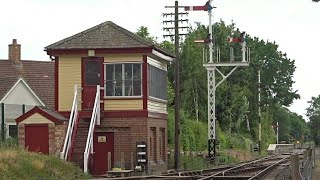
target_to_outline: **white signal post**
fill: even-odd
[[[277,130],[277,144],[279,144],[279,125],[278,121],[276,126]]]
[[[217,47],[216,54],[216,61],[214,61],[214,51],[215,53],[213,34],[213,14],[212,9],[214,8],[213,4],[213,0],[208,0],[204,6],[185,6],[185,11],[208,11],[209,21],[209,39],[203,40],[196,40],[197,43],[204,42],[208,44],[209,50],[209,61],[204,62],[203,66],[207,69],[208,93],[208,154],[210,161],[214,161],[216,164],[216,158],[218,155],[216,151],[217,140],[216,133],[216,126],[215,103],[215,96],[216,88],[234,72],[238,67],[243,66],[248,66],[250,61],[250,50],[246,46],[245,41],[241,42],[242,48],[242,61],[235,61],[231,58],[229,62],[227,61],[220,62],[220,51]],[[228,66],[234,68],[225,76],[217,67],[224,67]],[[222,76],[222,80],[216,84],[215,79],[215,70]]]

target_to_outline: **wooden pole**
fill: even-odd
[[[290,158],[291,162],[291,176],[292,180],[302,180],[300,175],[299,164],[299,155],[297,154],[293,154],[293,156],[292,154]]]
[[[174,101],[175,107],[175,150],[174,165],[174,169],[178,170],[179,166],[179,162],[180,144],[180,86],[179,57],[179,21],[178,16],[179,18],[178,5],[178,1],[175,1],[175,57],[176,55],[175,62],[175,103]]]

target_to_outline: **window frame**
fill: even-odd
[[[103,63],[104,69],[104,99],[129,99],[142,98],[143,96],[143,79],[146,77],[143,77],[143,62],[133,62],[127,61],[129,62],[111,62]],[[124,96],[126,95],[118,96],[108,96],[106,95],[107,91],[106,88],[107,88],[106,84],[107,78],[107,74],[106,69],[107,71],[107,65],[119,65],[119,63],[122,67],[122,73],[121,71],[122,77],[121,76],[122,86],[122,94],[126,94],[123,92],[126,90],[125,83],[125,64],[140,64],[140,78],[141,76],[140,83],[141,84],[140,89],[141,95],[131,96]],[[133,75],[131,78],[133,84]],[[112,72],[115,73],[115,71]],[[115,91],[115,89],[112,90]],[[114,86],[113,88],[115,88]]]

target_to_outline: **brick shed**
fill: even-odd
[[[50,155],[59,155],[61,148],[62,147],[67,126],[67,119],[61,115],[49,109],[44,107],[37,106],[32,109],[26,113],[16,119],[16,122],[18,126],[18,142],[20,146],[24,147],[30,151],[37,152]]]

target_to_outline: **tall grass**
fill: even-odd
[[[44,155],[37,153],[28,152],[22,148],[18,146],[15,139],[11,139],[4,142],[0,142],[0,180],[33,179],[43,179],[49,180],[62,179],[86,179],[90,177],[82,172],[82,170],[71,163],[67,162],[61,160],[56,157]]]

